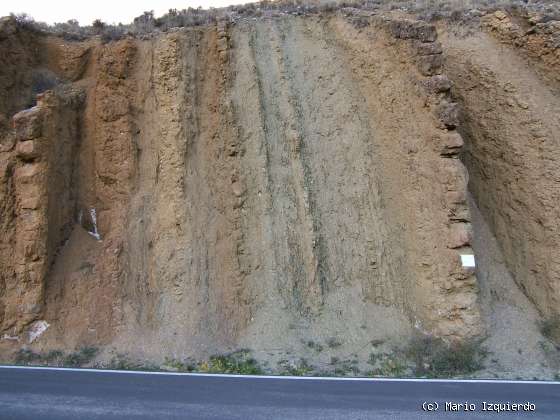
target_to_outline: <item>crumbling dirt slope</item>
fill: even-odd
[[[108,360],[115,352],[146,360],[197,358],[247,347],[272,365],[286,358],[308,357],[317,365],[327,365],[330,358],[351,356],[364,365],[374,341],[392,349],[420,332],[451,342],[467,342],[487,336],[496,354],[509,351],[495,331],[509,312],[485,307],[493,304],[489,276],[511,270],[514,301],[534,318],[532,337],[539,337],[537,319],[558,315],[558,138],[558,97],[555,90],[554,62],[546,57],[535,72],[524,60],[537,60],[534,54],[502,46],[490,22],[469,39],[441,26],[392,15],[375,15],[349,10],[318,16],[283,16],[232,21],[174,30],[142,39],[131,38],[105,43],[96,38],[78,42],[31,34],[3,19],[1,28],[0,51],[22,50],[7,59],[12,69],[23,67],[17,78],[7,69],[0,86],[10,92],[1,102],[0,243],[0,351],[7,355],[23,347],[41,351],[96,346]],[[38,71],[52,83],[35,104],[29,101],[37,84],[20,76]],[[492,259],[473,237],[467,187],[474,197],[475,233],[492,239]],[[522,350],[547,358],[536,350],[537,343],[521,342]],[[326,352],[310,351],[310,343],[330,343]],[[481,267],[471,267],[470,258],[480,252]],[[507,370],[514,359],[487,371]],[[548,376],[548,367],[526,374]],[[486,270],[480,296],[481,269]]]

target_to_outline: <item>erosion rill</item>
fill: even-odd
[[[114,352],[145,360],[196,357],[248,348],[261,360],[276,360],[286,356],[309,356],[308,342],[328,342],[331,349],[367,357],[370,341],[399,343],[420,332],[454,342],[472,341],[488,334],[474,264],[470,207],[467,203],[468,174],[461,157],[471,172],[473,197],[496,235],[510,271],[544,317],[559,315],[558,205],[559,193],[558,94],[538,78],[553,74],[550,55],[528,76],[544,95],[550,122],[525,107],[513,91],[499,91],[500,63],[476,50],[465,63],[464,43],[442,24],[443,48],[435,25],[392,14],[374,14],[348,9],[320,15],[231,20],[106,43],[96,37],[79,42],[26,31],[8,17],[0,21],[0,222],[0,353],[10,355],[23,347],[39,351],[96,346],[108,360]],[[513,57],[518,47],[497,45],[507,35],[489,14],[483,37],[492,53],[503,47]],[[37,78],[57,80],[37,96]],[[494,105],[500,108],[492,119],[487,113]]]

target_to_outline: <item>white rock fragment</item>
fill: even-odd
[[[5,334],[2,336],[2,340],[15,341],[19,341],[19,336],[11,336],[7,334]]]
[[[31,324],[28,334],[28,340],[30,344],[34,342],[37,339],[47,330],[50,325],[45,321],[43,320],[39,320]]]
[[[475,259],[474,255],[470,254],[464,254],[460,256],[461,258],[462,265],[463,267],[474,268],[475,266]]]
[[[93,226],[93,231],[92,231],[87,232],[98,240],[101,240],[100,234],[98,233],[97,224],[96,212],[95,208],[91,208],[90,210],[90,214]]]

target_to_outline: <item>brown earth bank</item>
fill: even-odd
[[[0,148],[0,355],[7,361],[61,363],[64,352],[86,357],[82,362],[127,368],[148,361],[159,367],[182,369],[216,355],[248,349],[265,371],[298,374],[463,374],[547,379],[558,375],[560,320],[560,137],[558,74],[558,28],[553,21],[540,22],[534,15],[501,11],[483,13],[476,25],[441,20],[432,25],[400,11],[382,13],[344,8],[321,14],[221,20],[201,26],[172,29],[154,36],[106,42],[97,37],[74,41],[30,31],[11,18],[0,20]],[[442,353],[440,342],[452,352],[470,355],[469,368],[434,371],[437,360],[425,360],[429,352]],[[197,366],[212,371],[216,357]]]

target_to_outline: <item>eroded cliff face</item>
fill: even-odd
[[[464,159],[469,171],[471,182],[470,188],[481,210],[499,241],[509,268],[520,286],[545,316],[557,318],[560,308],[560,261],[558,257],[560,242],[559,208],[560,192],[560,136],[560,102],[558,94],[558,67],[557,22],[541,23],[534,16],[527,20],[500,12],[485,16],[483,23],[487,31],[461,38],[449,33],[443,38],[448,58],[446,70],[455,84],[455,96],[463,107],[461,129],[467,141]]]
[[[79,111],[83,96],[81,91],[69,90],[60,95],[50,92],[41,95],[35,107],[18,113],[13,118],[16,143],[14,149],[16,157],[8,161],[6,171],[10,173],[6,183],[12,183],[12,189],[6,193],[6,200],[11,204],[5,216],[13,216],[7,236],[11,242],[3,265],[4,288],[2,296],[4,329],[16,332],[36,320],[43,313],[44,291],[49,268],[55,259],[58,250],[73,228],[75,201],[72,182],[73,160],[76,144],[75,139],[79,138]]]
[[[291,17],[241,21],[173,31],[146,40],[130,39],[104,44],[94,40],[76,44],[42,36],[22,43],[22,31],[3,28],[0,50],[23,50],[8,61],[14,66],[0,81],[11,79],[24,56],[25,70],[48,69],[64,84],[42,94],[34,107],[23,110],[22,97],[34,87],[20,81],[20,94],[2,98],[3,125],[1,159],[0,331],[13,348],[31,343],[40,350],[94,345],[153,359],[217,353],[247,347],[266,355],[301,352],[302,342],[337,337],[345,351],[358,352],[372,339],[402,341],[416,330],[450,340],[464,340],[482,336],[488,328],[481,314],[475,270],[470,266],[472,231],[467,196],[468,173],[460,158],[464,134],[469,140],[466,162],[471,172],[473,194],[491,223],[518,282],[546,315],[557,313],[558,292],[553,280],[558,246],[553,235],[543,236],[541,227],[557,232],[552,216],[556,179],[537,180],[543,169],[534,159],[497,165],[491,171],[516,171],[527,182],[495,193],[502,181],[481,183],[482,165],[512,149],[499,141],[525,138],[522,131],[497,139],[491,152],[476,115],[491,96],[467,89],[453,49],[447,68],[452,80],[443,73],[444,56],[433,25],[401,18],[334,14],[327,17]],[[516,233],[512,226],[529,226],[525,215],[534,213],[539,226]],[[524,143],[518,157],[539,153],[535,145]],[[531,284],[522,277],[533,265],[541,267]],[[540,193],[550,207],[535,204],[527,197]],[[506,121],[494,120],[496,134]],[[538,247],[548,247],[548,258],[539,253]],[[48,54],[35,56],[33,48],[40,48]],[[454,97],[459,99],[466,113],[462,115]],[[515,198],[519,188],[529,195]],[[559,149],[550,143],[553,156]]]

